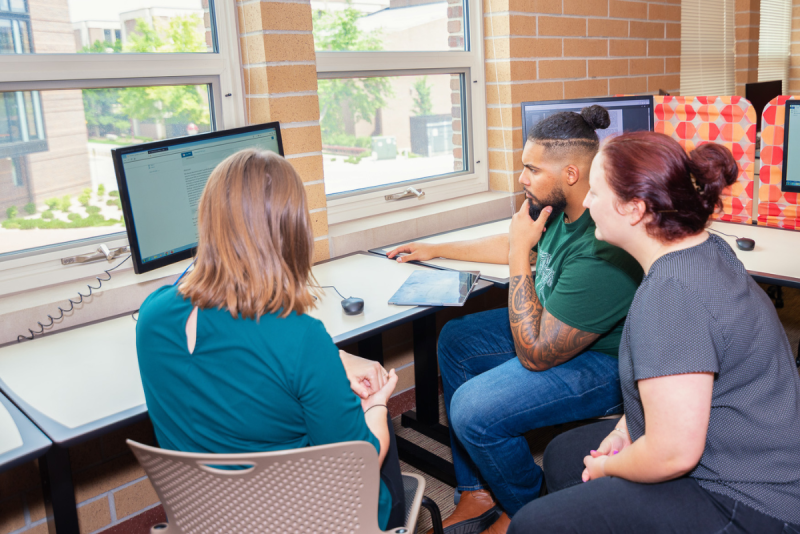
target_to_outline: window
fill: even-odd
[[[317,64],[324,169],[329,224],[417,205],[384,200],[386,195],[402,191],[410,185],[423,190],[425,203],[488,190],[484,84],[479,3],[473,0],[456,3],[440,0],[365,0],[358,2],[328,0],[323,4],[312,3]]]
[[[792,15],[791,16],[792,4],[790,0],[762,0],[760,10],[760,26],[758,54],[758,82],[767,81],[781,80],[783,84],[782,94],[788,94],[789,65]]]
[[[113,147],[244,125],[235,5],[211,0],[161,0],[152,7],[136,9],[124,0],[0,0],[0,280],[11,264],[15,270],[59,250],[62,257],[95,250],[102,243],[117,246],[127,243],[110,152]]]
[[[735,82],[734,63],[734,0],[682,0],[681,5],[681,82],[680,91],[683,96],[733,95]]]

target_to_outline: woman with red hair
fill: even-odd
[[[710,217],[720,203],[720,192],[737,180],[738,167],[730,151],[718,144],[703,144],[688,155],[671,137],[651,132],[636,132],[615,137],[602,147],[591,167],[590,190],[584,202],[596,224],[596,237],[624,249],[638,261],[646,274],[628,312],[619,352],[620,379],[626,413],[621,420],[608,420],[569,431],[552,440],[544,455],[544,471],[550,495],[530,503],[514,516],[509,532],[640,533],[800,533],[800,381],[787,338],[771,302],[724,240],[705,231]]]

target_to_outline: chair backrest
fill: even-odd
[[[169,522],[169,532],[184,534],[266,532],[283,534],[301,532],[374,534],[381,532],[378,523],[379,469],[377,452],[372,444],[356,441],[266,453],[236,454],[209,454],[169,451],[144,445],[128,440],[129,445],[147,474],[161,501]]]

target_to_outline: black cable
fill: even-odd
[[[119,263],[113,267],[104,271],[108,278],[101,278],[97,275],[98,286],[94,287],[87,283],[89,293],[85,295],[78,291],[79,300],[67,299],[71,306],[66,310],[59,306],[58,308],[60,315],[55,318],[51,315],[46,316],[50,319],[50,324],[44,325],[40,322],[37,322],[41,330],[35,332],[29,328],[30,337],[23,335],[18,335],[17,341],[20,342],[23,340],[33,340],[36,335],[43,334],[45,329],[53,325],[55,321],[63,318],[64,314],[72,311],[76,305],[81,304],[84,299],[92,295],[94,290],[98,290],[102,287],[102,283],[111,280],[111,272],[123,265],[131,256],[129,255]]]
[[[342,299],[346,299],[348,297],[344,297],[335,287],[336,286],[309,286],[312,287],[320,289],[329,288],[335,289],[334,290]]]
[[[718,230],[709,227],[707,230],[716,232],[722,235],[723,235],[737,239],[739,239],[739,237],[734,235],[724,233]]]

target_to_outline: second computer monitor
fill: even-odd
[[[541,120],[558,112],[569,111],[580,113],[583,108],[592,105],[600,105],[609,111],[611,122],[610,126],[603,130],[596,130],[601,141],[609,136],[631,131],[652,131],[654,126],[653,103],[653,97],[649,95],[644,96],[606,97],[570,100],[527,102],[521,103],[523,135],[523,146],[532,127]]]
[[[787,192],[800,193],[800,100],[787,100],[785,104],[784,142],[783,151],[782,186],[782,191]]]

